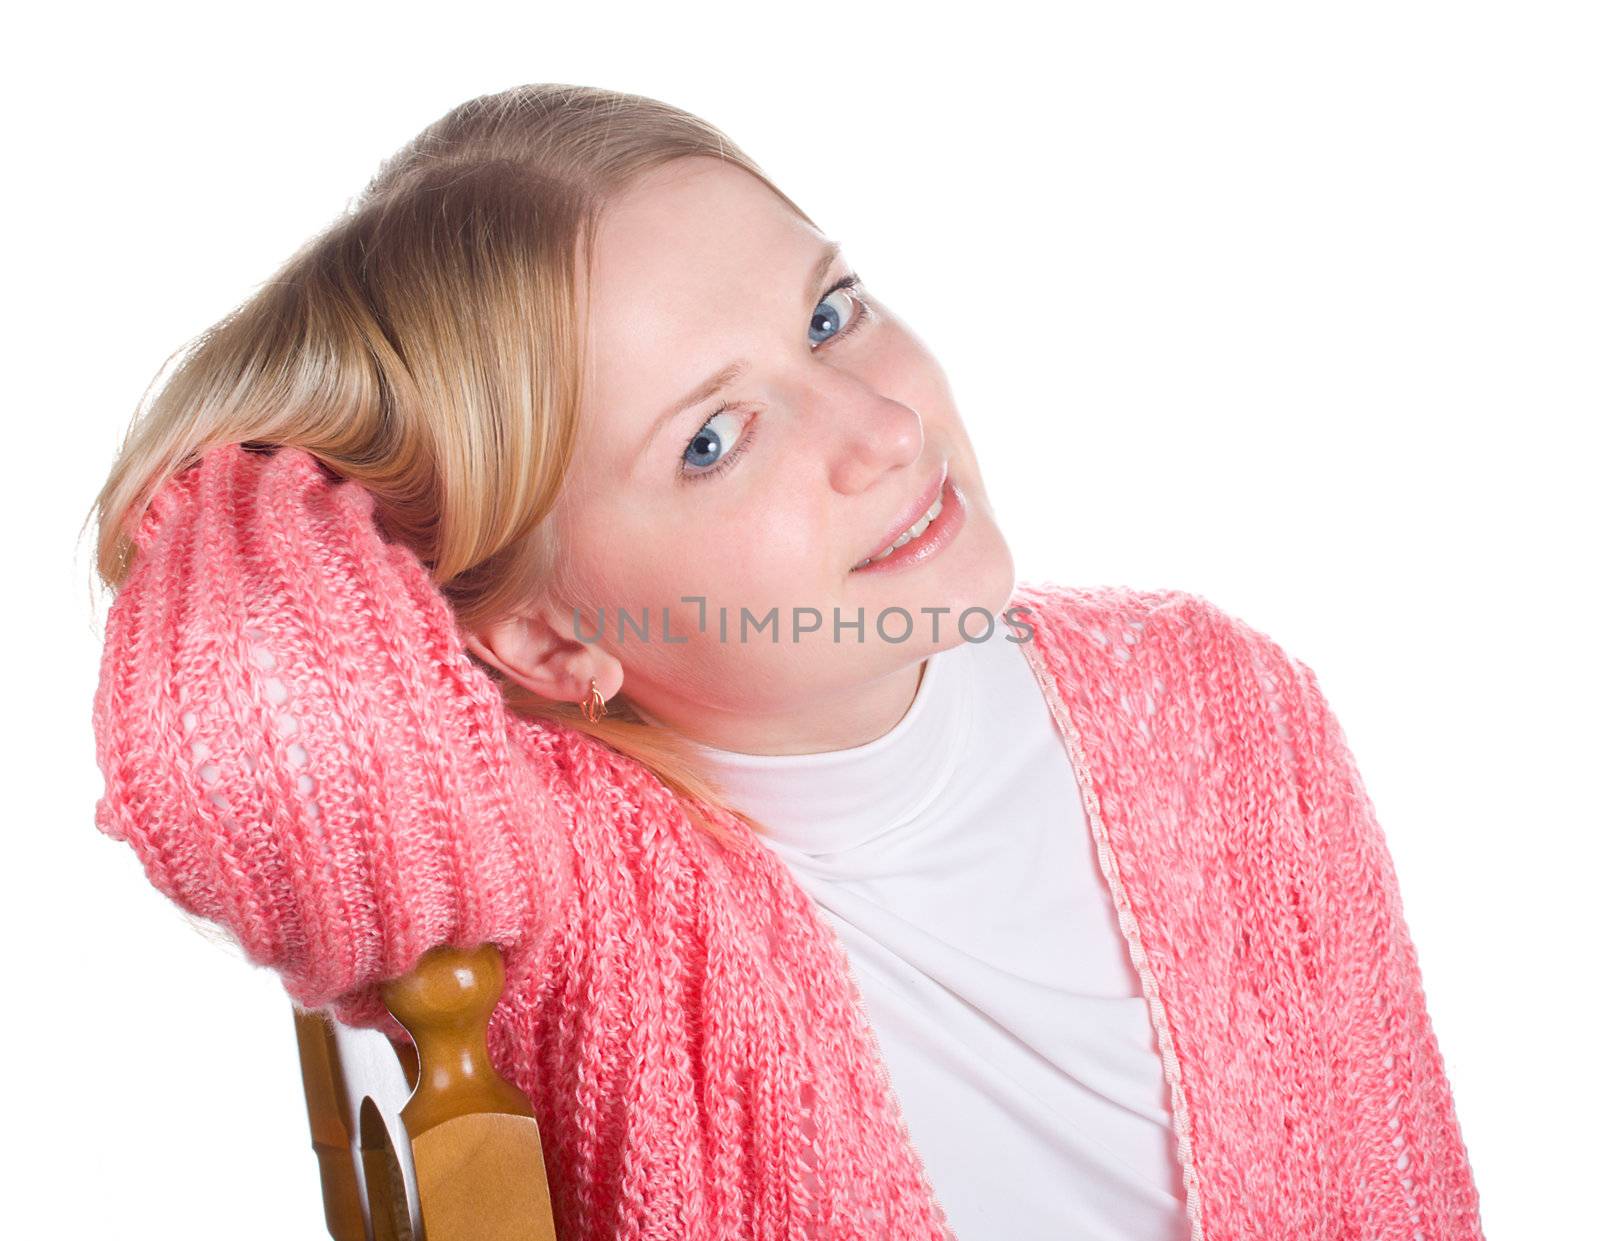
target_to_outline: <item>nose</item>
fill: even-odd
[[[923,421],[917,410],[855,377],[845,376],[823,396],[827,412],[824,423],[831,437],[829,448],[829,473],[831,485],[841,494],[854,494],[868,489],[883,473],[914,463],[922,456],[924,441]]]

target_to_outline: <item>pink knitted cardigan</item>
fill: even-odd
[[[910,1140],[840,943],[783,865],[738,819],[714,811],[738,847],[713,842],[648,771],[583,734],[508,713],[413,555],[378,536],[369,495],[288,449],[269,456],[226,445],[169,483],[140,528],[138,559],[110,614],[94,719],[105,788],[96,824],[136,848],[154,884],[185,908],[222,925],[303,1004],[405,1038],[378,1001],[377,984],[406,970],[434,943],[501,943],[508,981],[490,1028],[490,1057],[531,1099],[541,1125],[557,1226],[563,1238],[941,1238],[951,1235]],[[1476,1193],[1386,845],[1346,741],[1310,669],[1253,628],[1193,593],[1035,583],[1014,592],[1035,634],[1023,647],[1078,776],[1103,875],[1143,989],[1168,1082],[1193,1240],[1349,1241],[1481,1239]]]

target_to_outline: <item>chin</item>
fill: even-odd
[[[1015,590],[1015,568],[1010,552],[1003,539],[997,537],[993,551],[981,558],[978,564],[965,566],[959,571],[959,580],[950,581],[948,592],[952,598],[949,619],[955,620],[967,609],[980,609],[993,619],[992,640],[1009,632],[1002,615]],[[962,641],[959,629],[946,636],[941,625],[940,648]],[[980,637],[985,627],[980,618],[974,616],[967,631]]]
[[[864,577],[860,585],[865,589],[848,602],[865,607],[869,633],[875,615],[900,607],[911,615],[913,634],[903,645],[904,649],[916,648],[926,652],[945,649],[966,640],[957,622],[966,610],[983,611],[992,621],[991,641],[1010,631],[1002,615],[1015,590],[1015,568],[1011,552],[997,527],[988,522],[974,521],[962,533],[966,537],[946,548],[938,556],[898,573]],[[971,616],[965,632],[980,639],[987,626],[982,617]],[[884,626],[896,634],[905,628],[904,618],[894,615]],[[939,618],[937,638],[933,629],[935,609]]]

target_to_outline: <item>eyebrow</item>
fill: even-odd
[[[638,455],[643,457],[662,429],[694,407],[720,392],[745,374],[750,365],[748,359],[738,359],[726,365],[664,411],[652,424]],[[829,269],[842,251],[842,244],[837,241],[829,241],[813,267],[805,291],[809,308],[820,291]]]

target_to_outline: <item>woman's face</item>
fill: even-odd
[[[911,703],[925,657],[962,640],[955,619],[974,607],[998,618],[1014,590],[1013,566],[944,374],[922,342],[870,290],[870,277],[850,288],[850,262],[752,176],[719,160],[696,156],[665,165],[611,204],[596,235],[592,282],[582,296],[588,359],[575,470],[560,509],[583,627],[576,630],[570,605],[557,622],[567,639],[604,630],[588,652],[592,666],[572,665],[582,688],[594,674],[604,694],[619,688],[647,715],[711,745],[757,753],[809,752],[865,743],[890,729]],[[854,568],[916,521],[938,495],[943,511],[925,531],[870,572]],[[619,634],[619,608],[640,625],[648,610],[649,641],[634,626]],[[966,632],[981,637],[985,618],[972,616]],[[663,609],[670,615],[670,639],[660,632]]]

